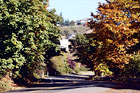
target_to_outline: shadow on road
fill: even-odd
[[[84,76],[86,77],[83,76],[83,77],[79,75],[66,75],[62,76],[56,76],[52,77],[53,81],[54,82],[51,82],[49,77],[45,79],[42,79],[40,83],[41,84],[31,84],[28,86],[29,87],[24,89],[18,90],[13,90],[9,92],[25,92],[32,91],[53,90],[61,90],[72,89],[81,88],[96,87],[110,88],[117,89],[127,89],[140,90],[140,86],[139,86],[140,84],[133,84],[123,83],[119,83],[108,81],[98,81],[84,80],[88,77]],[[64,78],[69,78],[69,80],[67,80]],[[73,82],[75,81],[76,83]]]

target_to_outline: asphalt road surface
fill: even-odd
[[[44,79],[42,79],[40,84],[36,84],[32,85],[27,88],[25,88],[18,90],[14,90],[6,92],[2,92],[5,93],[102,93],[111,89],[116,88],[117,85],[121,85],[122,84],[118,84],[114,82],[106,81],[94,81],[88,80],[88,76],[84,75],[65,75],[61,76],[53,76],[47,77]],[[123,87],[124,88],[127,89],[131,89],[129,88],[135,89],[132,87],[128,87],[128,84],[127,87]],[[122,87],[117,87],[118,89],[122,88]]]

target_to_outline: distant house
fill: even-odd
[[[76,33],[72,33],[70,34],[65,37],[66,36],[61,36],[61,39],[59,40],[60,42],[60,46],[61,50],[66,51],[66,52],[69,51],[69,47],[71,44],[70,40],[75,39],[76,35]]]
[[[60,48],[65,51],[69,51],[69,47],[67,46],[69,46],[69,42],[68,39],[63,39],[65,38],[59,40],[60,42]]]
[[[87,18],[86,18],[79,20],[77,22],[76,21],[77,25],[84,25],[91,19]]]
[[[76,23],[76,25],[81,25],[81,21],[79,19]]]

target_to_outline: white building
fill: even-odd
[[[67,46],[69,46],[69,42],[68,39],[60,39],[60,48],[62,49],[66,49],[64,50],[69,51],[69,47]]]
[[[77,21],[77,25],[84,25],[91,19],[89,18],[85,18]]]

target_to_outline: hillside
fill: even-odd
[[[73,26],[62,26],[60,27],[61,33],[62,35],[67,36],[68,34],[75,33],[83,33],[88,30],[89,30],[89,27],[88,27],[81,25],[77,25]]]

